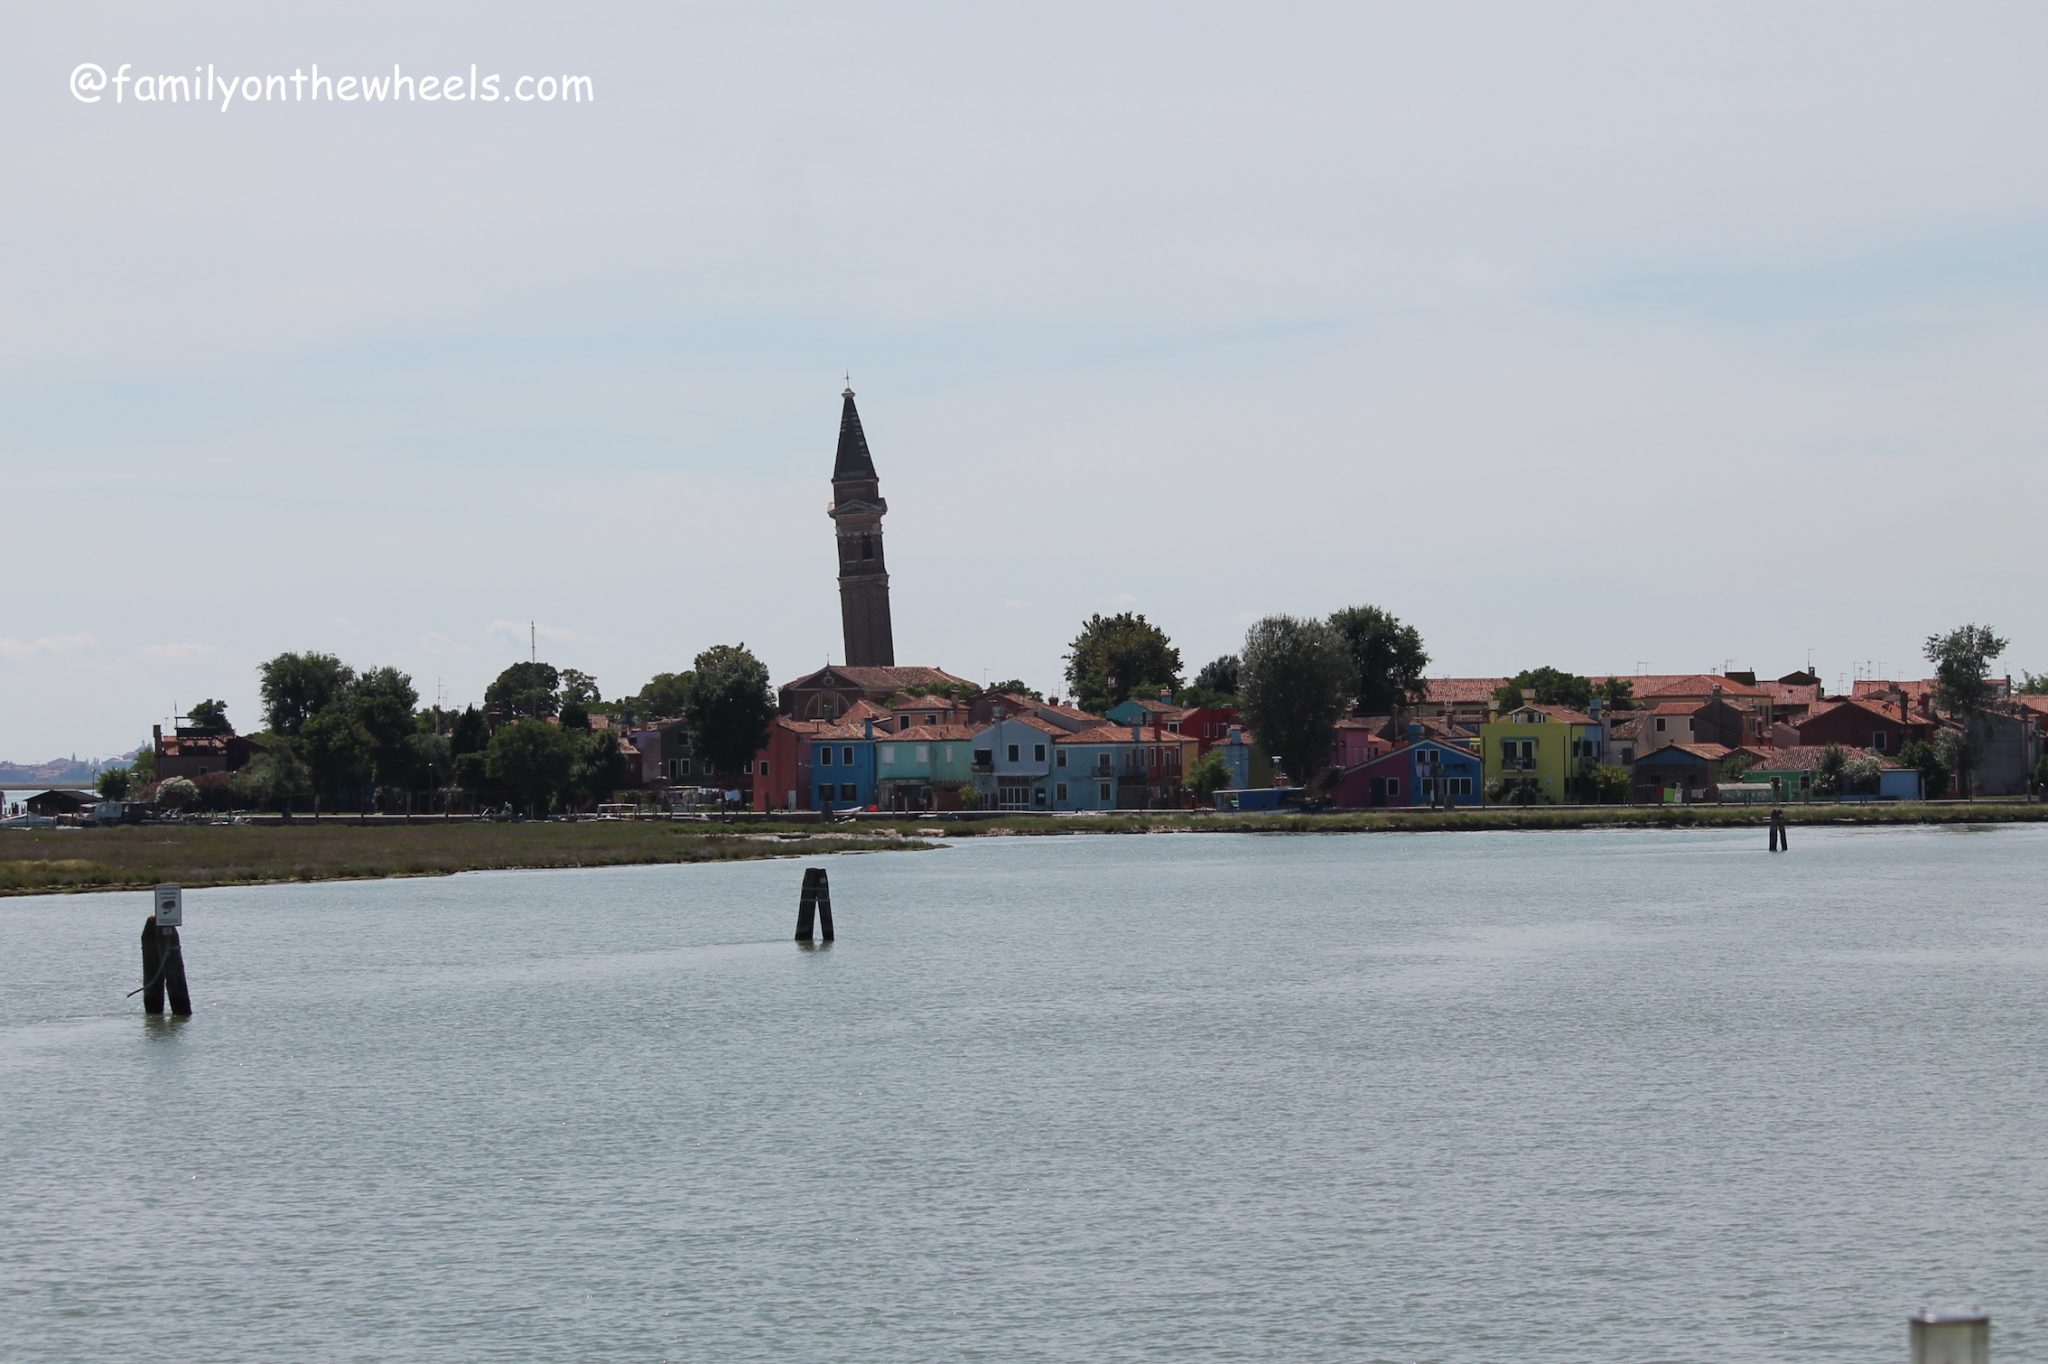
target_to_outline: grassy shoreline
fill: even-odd
[[[697,825],[628,822],[509,824],[475,823],[366,826],[329,821],[275,826],[150,826],[86,830],[0,830],[0,896],[145,889],[161,882],[200,887],[449,875],[469,871],[702,863],[817,856],[828,853],[920,849],[934,845],[887,831],[813,830],[754,833]]]
[[[646,821],[513,824],[474,823],[360,824],[350,819],[263,826],[148,826],[102,830],[0,830],[0,896],[142,889],[164,881],[195,887],[449,875],[464,871],[702,863],[934,847],[932,840],[983,837],[1225,832],[1279,834],[1508,831],[1513,830],[1763,828],[1769,817],[1765,807],[1558,807],[1221,815],[1181,812],[1139,812],[1102,816],[1002,814],[946,821],[865,817],[851,824],[796,823],[757,818],[725,823]],[[2048,804],[1983,802],[1795,805],[1784,807],[1794,825],[1988,824],[2048,821]]]

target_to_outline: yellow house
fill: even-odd
[[[1483,723],[1479,728],[1484,783],[1489,803],[1569,803],[1584,799],[1579,782],[1598,763],[1603,728],[1597,716],[1559,706],[1530,704]]]

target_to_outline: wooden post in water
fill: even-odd
[[[182,891],[177,886],[158,886],[153,893],[154,908],[141,933],[144,981],[143,992],[146,1012],[162,1015],[167,997],[173,1016],[191,1016],[192,1010],[177,927],[182,923]]]
[[[815,867],[805,869],[801,893],[795,940],[807,943],[812,942],[814,922],[822,932],[823,942],[833,942],[834,934],[827,869]]]
[[[1788,823],[1785,811],[1781,808],[1775,808],[1771,811],[1769,836],[1770,852],[1789,851]]]

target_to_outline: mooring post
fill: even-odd
[[[153,891],[153,913],[145,924],[141,937],[144,977],[143,993],[146,1012],[162,1015],[167,997],[173,1016],[191,1016],[192,1010],[177,929],[182,922],[182,892],[179,886],[160,885]]]
[[[1990,1316],[1979,1307],[1966,1308],[1926,1309],[1908,1318],[1910,1359],[1912,1364],[1989,1364]]]
[[[162,954],[159,929],[154,915],[145,921],[141,937],[144,1007],[147,1013],[160,1015],[164,1013],[165,998]]]
[[[830,942],[834,940],[828,876],[825,869],[813,867],[805,870],[801,893],[795,940],[801,942],[812,942],[814,923],[822,930],[823,941]]]
[[[1787,828],[1787,818],[1782,808],[1773,808],[1769,818],[1769,848],[1771,852],[1789,851],[1789,842]]]

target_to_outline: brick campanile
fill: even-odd
[[[843,627],[844,663],[849,666],[891,666],[895,664],[888,584],[881,521],[887,510],[850,387],[843,392],[842,420],[832,480],[833,498],[827,514],[835,522]]]

